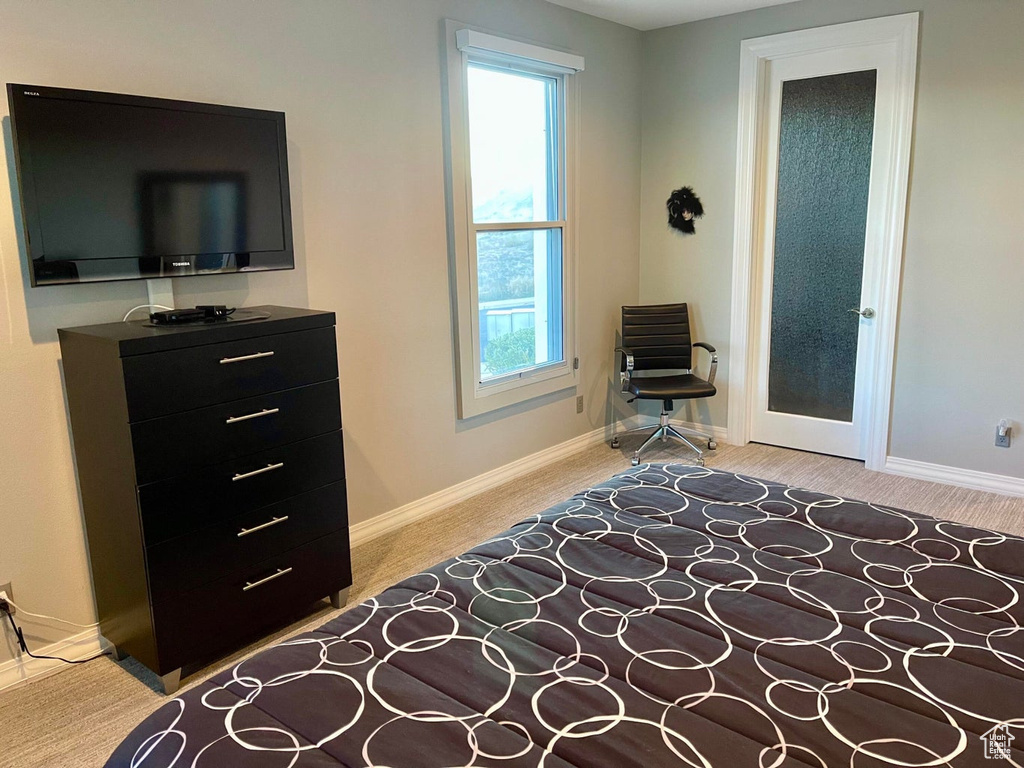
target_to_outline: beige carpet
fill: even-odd
[[[167,700],[156,691],[156,677],[130,659],[120,665],[106,658],[32,681],[0,693],[0,767],[62,766],[100,766],[120,740],[144,717]],[[395,582],[458,553],[510,525],[624,469],[640,438],[627,438],[618,451],[599,445],[361,546],[353,551],[354,584],[349,605],[358,604]],[[753,444],[740,448],[725,445],[709,457],[708,466],[926,513],[974,525],[1024,535],[1024,500],[865,471],[859,462]],[[319,626],[337,614],[324,602],[323,607],[286,629],[183,680],[184,689],[254,651],[281,638]],[[673,449],[644,455],[652,461],[688,460],[684,449]]]

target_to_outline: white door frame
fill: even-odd
[[[915,12],[751,39],[741,42],[737,168],[729,370],[728,426],[731,442],[740,445],[748,443],[755,385],[757,344],[754,334],[755,312],[751,312],[757,274],[755,260],[762,251],[761,200],[763,159],[763,129],[761,118],[767,91],[767,68],[771,60],[832,49],[883,43],[891,45],[897,72],[891,130],[874,136],[874,146],[889,146],[889,185],[884,191],[884,243],[875,322],[878,336],[866,436],[866,468],[882,471],[888,451],[896,330],[906,214],[915,96],[919,13]]]

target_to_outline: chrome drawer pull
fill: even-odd
[[[279,462],[245,473],[237,473],[232,478],[233,482],[249,478],[255,476],[278,469],[284,466],[284,462]]]
[[[230,417],[226,419],[225,423],[230,424],[258,418],[278,413],[280,408],[273,408],[271,409],[264,409],[260,411],[240,416]]]
[[[243,537],[250,534],[270,527],[289,520],[289,516],[283,516],[281,517],[275,517],[271,520],[267,522],[249,529],[244,528],[236,534],[238,538]]]
[[[222,364],[226,364],[239,362],[261,358],[269,357],[274,355],[274,351],[265,351],[242,356],[223,358],[219,361]]]
[[[246,582],[246,585],[242,589],[243,592],[248,591],[280,577],[289,573],[293,570],[291,566],[284,569],[278,569],[276,573],[255,582]]]

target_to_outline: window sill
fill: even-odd
[[[579,373],[568,364],[552,370],[543,370],[531,376],[507,380],[492,385],[478,384],[469,392],[460,393],[458,400],[460,420],[470,418],[529,401],[534,398],[577,387]]]

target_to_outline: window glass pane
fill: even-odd
[[[488,231],[477,233],[478,301],[481,370],[480,378],[482,382],[520,370],[563,360],[562,249],[560,229]]]
[[[872,70],[783,82],[781,115],[768,391],[768,410],[847,422],[852,421],[860,317],[847,310],[860,306],[875,107],[876,71]]]
[[[483,66],[471,64],[468,69],[468,96],[471,174],[474,223],[557,221],[556,166],[557,148],[554,111],[557,90],[554,78],[491,69]]]

